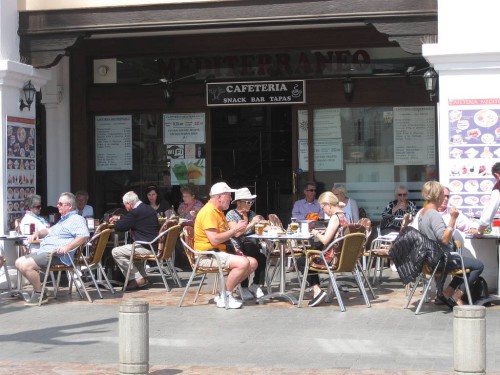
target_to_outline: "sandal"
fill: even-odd
[[[451,309],[455,306],[457,306],[458,305],[456,301],[451,297],[446,297],[445,295],[441,294],[439,295],[435,298],[447,306]]]

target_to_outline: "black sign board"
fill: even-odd
[[[305,103],[306,98],[305,91],[305,80],[294,80],[292,81],[264,81],[242,82],[207,83],[207,106],[250,105],[277,104]]]

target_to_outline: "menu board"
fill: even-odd
[[[96,171],[127,170],[132,170],[133,166],[132,157],[132,115],[120,115],[118,116],[96,116],[95,119],[96,132],[95,130],[96,164]]]
[[[395,107],[393,123],[394,125],[394,165],[422,165],[435,164],[435,113],[434,107],[429,107]]]
[[[343,170],[343,159],[342,139],[330,139],[314,140],[314,171],[326,171]],[[308,147],[307,140],[298,140],[299,162],[299,168],[304,171],[308,171]]]
[[[189,143],[205,143],[205,115],[204,111],[199,113],[167,113],[163,115],[164,133],[164,144]]]
[[[500,160],[500,124],[499,120],[500,109],[469,108],[448,110],[449,124],[449,136],[448,146],[450,166],[449,173],[449,186],[451,195],[449,199],[449,203],[459,208],[468,216],[477,217],[481,215],[483,209],[488,203],[490,199],[490,194],[495,182],[494,178],[491,174],[491,166]]]
[[[335,138],[342,138],[341,127],[341,123],[340,108],[326,108],[324,109],[317,109],[313,111],[314,135],[314,139]]]
[[[32,119],[7,116],[7,132],[6,136],[7,154],[6,160],[7,180],[7,200],[8,228],[14,229],[15,220],[22,218],[24,211],[24,201],[26,197],[35,194],[36,176],[36,135],[35,120]]]

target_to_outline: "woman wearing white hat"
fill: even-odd
[[[246,237],[254,233],[254,226],[264,218],[260,215],[257,215],[251,208],[257,195],[252,195],[248,188],[242,188],[235,191],[235,198],[232,203],[236,203],[236,208],[227,212],[226,217],[230,228],[235,227],[239,221],[243,220],[247,222],[247,227],[245,233],[237,234],[231,240],[235,246],[241,250],[246,255],[255,258],[259,264],[254,272],[253,284],[248,288],[249,282],[248,278],[241,282],[242,292],[242,297],[246,300],[255,297],[260,299],[264,294],[260,286],[264,281],[266,262],[266,257],[261,251],[260,247],[256,240]]]

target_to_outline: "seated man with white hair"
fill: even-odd
[[[78,215],[76,208],[76,197],[71,193],[67,192],[60,195],[57,205],[61,218],[58,223],[49,228],[44,228],[37,231],[28,237],[28,242],[34,242],[42,239],[41,245],[37,252],[26,255],[17,259],[15,263],[17,268],[28,280],[33,286],[33,293],[30,299],[26,301],[26,305],[38,305],[40,300],[42,304],[48,302],[47,295],[41,295],[41,286],[39,271],[43,268],[47,266],[52,252],[57,251],[52,260],[52,265],[62,264],[67,265],[71,265],[70,257],[74,258],[74,253],[68,252],[86,243],[90,235],[88,229],[86,221],[82,216]]]

